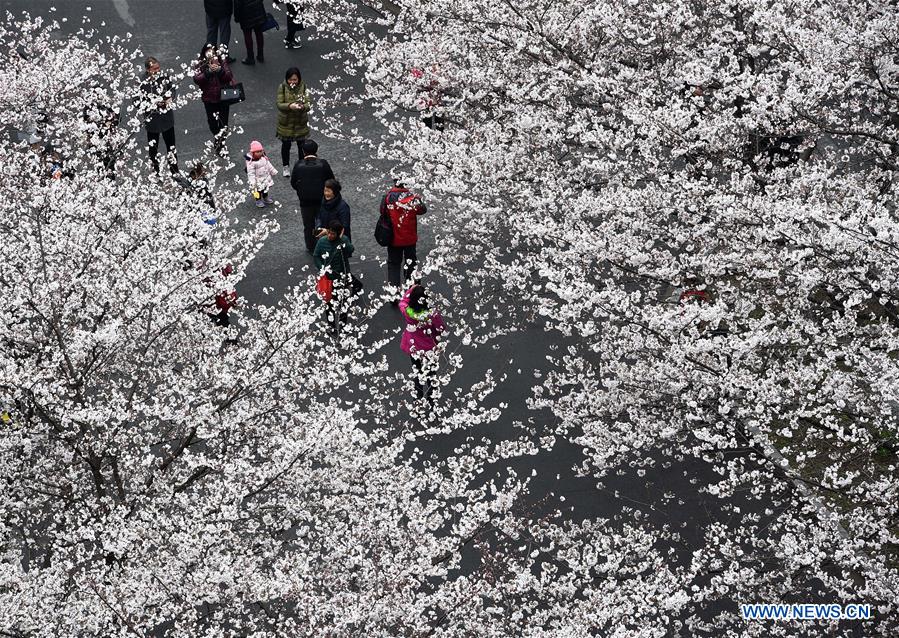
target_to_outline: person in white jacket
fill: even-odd
[[[273,177],[279,173],[266,156],[262,144],[255,140],[250,143],[250,152],[246,159],[246,170],[249,185],[257,206],[261,208],[275,202],[269,193],[269,189],[274,185]]]

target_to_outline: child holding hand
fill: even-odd
[[[269,189],[274,185],[273,177],[278,172],[265,154],[262,144],[254,139],[250,146],[250,153],[246,157],[246,170],[249,185],[258,208],[262,208],[275,202],[269,193]]]

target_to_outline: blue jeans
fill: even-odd
[[[231,15],[220,18],[213,18],[207,14],[206,19],[207,33],[206,42],[217,46],[220,45],[230,46],[231,28]]]

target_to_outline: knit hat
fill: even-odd
[[[250,145],[250,149],[249,147],[250,152],[264,151],[263,145],[258,141],[254,140],[253,140]]]
[[[303,143],[302,148],[305,155],[315,155],[318,149],[318,144],[314,140],[306,138]]]

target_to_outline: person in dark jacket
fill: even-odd
[[[293,168],[291,176],[291,185],[297,193],[299,201],[304,230],[304,238],[307,250],[312,252],[316,244],[314,231],[322,200],[325,182],[329,180],[334,180],[335,176],[328,162],[317,157],[318,144],[313,139],[305,139],[302,146],[304,155],[303,159],[297,161]]]
[[[83,123],[81,130],[88,142],[86,148],[89,148],[96,159],[104,177],[111,180],[115,179],[117,161],[121,154],[125,144],[117,133],[120,121],[119,113],[109,105],[108,100],[102,93],[98,93],[96,99],[86,100],[87,104],[82,111]],[[61,157],[58,163],[62,166]]]
[[[233,7],[233,0],[204,0],[204,7],[206,15],[207,35],[205,41],[217,46],[229,47],[231,34],[231,22]],[[232,63],[236,60],[228,54],[227,62]]]
[[[215,46],[211,44],[206,44],[201,51],[195,70],[193,78],[195,83],[200,87],[207,118],[207,122],[214,139],[215,150],[221,152],[227,132],[230,104],[221,102],[221,89],[232,85],[234,79],[229,65],[219,54]]]
[[[290,49],[297,49],[302,48],[302,44],[298,38],[298,31],[305,30],[300,15],[300,8],[289,1],[279,0],[273,0],[274,4],[280,4],[284,3],[284,9],[287,19],[287,33],[284,39],[285,48]]]
[[[332,221],[339,221],[343,227],[347,238],[351,240],[351,222],[350,207],[341,195],[342,185],[335,179],[327,179],[324,185],[322,199],[318,217],[318,228],[322,230],[316,235],[320,238],[326,235],[326,230]]]
[[[320,271],[327,267],[327,271],[323,273],[331,280],[336,280],[349,272],[348,259],[352,256],[354,248],[349,237],[346,236],[345,227],[338,221],[332,220],[324,231],[322,236],[318,239],[313,255],[315,267]]]
[[[387,267],[388,281],[397,296],[411,277],[417,262],[416,246],[417,242],[417,217],[426,213],[426,208],[418,196],[413,193],[398,180],[394,180],[394,185],[385,195],[381,203],[380,214],[390,218],[393,234],[391,243],[387,250]],[[396,299],[391,303],[396,303]]]
[[[324,275],[333,282],[333,291],[330,298],[326,302],[326,311],[329,325],[335,320],[335,304],[341,323],[346,323],[348,314],[348,303],[352,297],[353,291],[350,271],[349,258],[353,255],[354,248],[349,238],[345,236],[345,228],[338,220],[332,220],[323,234],[318,240],[313,255],[314,264],[320,275]]]
[[[264,64],[264,52],[263,27],[266,21],[266,13],[263,0],[234,0],[234,18],[240,24],[244,37],[246,52],[246,58],[240,62],[251,66],[257,61]],[[254,33],[256,38],[256,54],[254,57],[253,46],[253,37]]]
[[[160,169],[158,155],[160,134],[165,144],[170,173],[173,177],[178,175],[179,171],[175,143],[175,134],[173,108],[176,95],[176,89],[169,76],[162,72],[158,60],[151,56],[146,59],[145,64],[146,73],[140,85],[141,108],[144,118],[147,134],[149,156],[154,172],[158,175]]]

